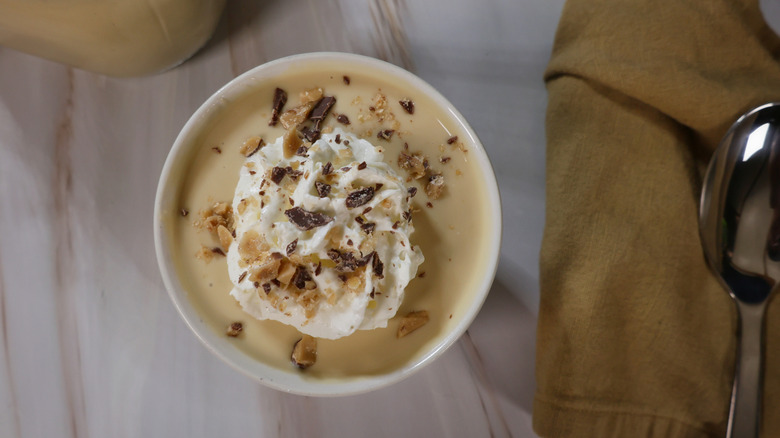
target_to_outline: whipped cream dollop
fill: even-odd
[[[382,148],[336,128],[332,133],[324,134],[314,143],[290,147],[290,133],[250,154],[241,169],[233,203],[235,234],[227,253],[229,275],[234,285],[231,294],[248,314],[259,319],[270,319],[294,326],[303,333],[320,338],[334,339],[346,336],[356,331],[384,327],[396,313],[404,297],[404,290],[425,258],[418,247],[410,243],[409,237],[413,230],[410,202],[412,196],[401,178],[384,162]]]

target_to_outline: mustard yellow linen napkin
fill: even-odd
[[[724,436],[734,367],[736,310],[707,267],[698,236],[697,212],[703,172],[714,148],[736,118],[751,107],[780,98],[780,39],[765,25],[756,0],[569,0],[564,8],[546,78],[549,95],[547,119],[547,212],[541,256],[541,292],[537,352],[537,391],[533,415],[535,431],[544,437],[715,437]],[[765,436],[780,436],[780,299],[768,311],[764,417]]]

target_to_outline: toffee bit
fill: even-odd
[[[414,114],[415,107],[413,101],[409,99],[404,99],[399,101],[399,103],[408,114]]]
[[[351,81],[349,76],[344,75],[343,77],[343,81],[345,85],[350,85],[350,83]]]
[[[319,276],[321,274],[322,270],[322,263],[323,262],[319,261],[316,267],[314,272],[315,276]]]
[[[222,152],[221,148],[217,147],[212,147],[211,149],[218,154],[221,154]]]
[[[301,133],[308,142],[313,143],[320,138],[321,130],[317,128],[311,128],[306,126],[301,129]]]
[[[335,138],[336,145],[337,144],[341,144],[341,135],[339,134],[337,134]]]
[[[420,311],[416,311],[410,312],[401,319],[397,332],[397,337],[401,338],[409,334],[423,326],[429,321],[429,316],[427,311],[424,310]]]
[[[312,279],[307,269],[303,266],[298,265],[294,274],[291,281],[295,286],[297,288],[302,290],[307,288],[305,283],[312,281]]]
[[[364,205],[373,199],[375,191],[373,187],[364,187],[364,188],[354,191],[348,194],[345,202],[347,207],[349,209],[358,207]]]
[[[285,168],[277,167],[273,167],[271,173],[271,179],[275,184],[279,185],[287,173],[287,171]]]
[[[410,187],[408,190],[408,195],[409,193],[410,197],[414,197],[416,194],[418,190],[416,187]]]
[[[303,335],[304,336],[294,344],[291,356],[291,360],[294,365],[301,369],[305,369],[315,364],[317,357],[317,339],[307,335]]]
[[[447,144],[452,144],[458,141],[458,136],[453,136],[447,139]]]
[[[241,322],[234,322],[227,326],[226,332],[227,336],[234,337],[238,337],[242,331],[243,330],[243,326]]]
[[[211,250],[212,253],[224,256],[226,255],[224,251],[221,248],[217,247],[213,247]]]
[[[324,183],[320,181],[315,181],[314,185],[319,197],[323,198],[327,197],[330,193],[331,189],[331,185]]]
[[[369,111],[374,112],[376,111],[376,108],[373,106],[369,106]]]
[[[440,174],[435,174],[430,176],[429,181],[425,187],[425,191],[429,198],[433,200],[437,199],[441,196],[443,192],[445,187],[445,183],[444,176]]]
[[[280,114],[283,108],[287,101],[287,93],[280,88],[276,88],[273,99],[272,108],[272,116],[269,125],[274,127],[278,123]]]
[[[333,218],[324,214],[307,211],[300,207],[294,207],[285,211],[284,214],[288,217],[289,221],[302,231],[306,231],[316,227],[323,226],[333,221]]]
[[[374,232],[376,225],[375,223],[365,223],[361,225],[361,228],[365,233],[370,235]]]
[[[287,245],[286,249],[286,253],[288,257],[295,252],[298,242],[298,238],[294,239],[291,243]]]
[[[390,140],[395,132],[395,130],[389,129],[385,129],[387,130],[382,130],[377,133],[377,138],[382,139],[388,141]]]
[[[315,129],[319,130],[321,124],[337,100],[332,96],[325,96],[319,100],[312,110],[310,114],[309,119],[315,122]]]
[[[342,124],[346,125],[350,125],[350,121],[348,117],[346,115],[342,114],[341,114],[337,116],[337,121]]]
[[[180,214],[182,217],[186,217],[189,213],[189,211],[187,209],[183,208],[180,210]]]
[[[270,293],[271,289],[271,284],[269,283],[265,283],[261,285],[263,286],[262,287],[266,295],[267,295]]]
[[[302,146],[299,147],[296,152],[295,155],[302,157],[308,157],[307,151],[308,153],[308,149],[307,147],[302,145]]]
[[[359,170],[361,170],[366,169],[367,165],[368,164],[364,161],[357,166],[358,171]]]
[[[322,169],[322,175],[328,175],[332,173],[333,171],[333,166],[331,162],[327,162]]]
[[[238,283],[242,282],[246,277],[248,273],[247,271],[243,271],[238,278]]]

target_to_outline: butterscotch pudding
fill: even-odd
[[[243,77],[241,90],[215,97],[196,114],[197,128],[188,127],[178,140],[163,176],[168,189],[158,194],[159,221],[173,271],[187,302],[200,320],[212,330],[201,338],[216,339],[217,335],[265,367],[262,372],[308,385],[353,381],[356,377],[379,381],[381,376],[407,374],[415,365],[436,354],[457,337],[475,315],[491,281],[497,258],[500,224],[497,192],[487,159],[466,125],[426,89],[377,61],[349,55],[316,55],[287,68],[277,67]],[[302,362],[290,359],[295,345]],[[177,302],[186,319],[189,311]]]

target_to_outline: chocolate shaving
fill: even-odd
[[[337,134],[335,138],[335,142],[338,144],[341,144],[341,135],[339,134]]]
[[[300,131],[304,138],[309,142],[314,143],[320,136],[321,130],[316,127],[312,128],[305,126]]]
[[[221,148],[217,147],[212,147],[212,150],[218,154],[221,154],[222,152]]]
[[[266,295],[270,293],[271,289],[271,284],[269,283],[265,283],[261,285]]]
[[[305,146],[300,146],[296,152],[296,154],[295,155],[303,157],[308,157],[307,151],[308,153],[308,148]]]
[[[365,215],[371,211],[372,209],[373,208],[369,206],[368,208],[367,206],[367,208],[363,210],[362,214]]]
[[[341,114],[337,116],[337,121],[345,125],[350,125],[350,121],[348,117],[346,115],[342,114]]]
[[[248,273],[246,272],[248,271],[243,271],[238,278],[238,283],[242,282],[246,277]]]
[[[392,226],[392,229],[396,230],[398,228],[399,224],[399,222],[397,221],[395,221]]]
[[[314,185],[319,197],[324,198],[328,196],[331,190],[331,185],[328,184],[323,182],[317,181],[315,181]]]
[[[250,175],[255,175],[256,173],[256,171],[252,170],[250,170],[248,171]]]
[[[383,183],[377,183],[375,186],[375,191],[379,191],[383,186]]]
[[[250,151],[246,151],[246,155],[244,155],[248,158],[252,156],[261,148],[265,145],[264,139],[260,139],[256,146]]]
[[[180,214],[182,217],[186,217],[189,213],[189,211],[187,209],[183,208],[180,210]]]
[[[363,205],[367,203],[373,199],[375,191],[373,187],[365,187],[363,188],[349,193],[346,199],[346,204],[347,208],[355,208]]]
[[[283,212],[295,226],[301,230],[306,231],[316,227],[323,226],[333,221],[333,218],[323,214],[307,211],[300,207],[294,207]]]
[[[366,168],[367,167],[367,163],[364,161],[360,163],[357,168],[358,170],[362,170]]]
[[[353,241],[350,239],[347,240],[347,245],[349,246],[353,246]]]
[[[370,298],[374,299],[375,295],[375,288],[372,288],[372,290],[369,295],[370,295]]]
[[[281,287],[281,282],[277,279],[273,279],[272,278],[271,283],[277,287]]]
[[[333,170],[333,166],[331,162],[328,162],[323,166],[322,171],[322,175],[327,175],[331,174]]]
[[[411,212],[409,211],[404,211],[402,214],[403,218],[408,221],[411,221]]]
[[[415,107],[413,101],[409,99],[406,99],[399,101],[399,103],[408,114],[414,114]]]
[[[291,242],[291,243],[287,245],[286,249],[286,253],[288,257],[293,253],[294,253],[297,247],[298,241],[297,237],[296,239]]]
[[[365,266],[373,260],[371,259],[377,255],[376,251],[372,251],[372,252],[361,258],[357,261],[357,263],[358,267],[362,267]]]
[[[382,139],[389,141],[392,137],[395,132],[396,131],[391,129],[388,129],[380,131],[377,134],[377,138]]]
[[[348,172],[351,168],[350,166],[345,166],[340,169],[340,170],[344,172]]]
[[[289,202],[291,206],[294,206],[295,204],[294,199],[292,197],[288,197]]]
[[[458,136],[452,136],[447,140],[447,144],[452,144],[458,141]]]
[[[306,268],[300,265],[296,267],[295,273],[290,281],[299,289],[306,289],[306,282],[313,280]]]
[[[256,289],[260,287],[260,283],[257,281],[253,282],[254,289],[255,287]]]
[[[374,232],[376,225],[375,223],[365,223],[361,225],[361,229],[367,234],[371,234]]]
[[[439,161],[444,164],[445,163],[449,162],[451,159],[450,157],[446,156],[442,156]]]
[[[372,264],[373,272],[378,278],[384,278],[383,271],[383,264],[381,260],[379,258],[377,254],[374,258],[373,256]]]
[[[314,272],[315,276],[319,276],[322,271],[322,263],[320,260],[317,265]]]
[[[271,173],[271,180],[278,185],[279,185],[287,173],[287,169],[278,167],[273,167]]]
[[[345,84],[346,85],[350,85],[350,80],[349,76],[344,75],[343,77],[343,81]]]
[[[418,190],[416,187],[410,187],[408,190],[408,194],[412,197],[414,197],[416,194]]]
[[[315,129],[319,130],[321,124],[335,103],[336,101],[335,97],[329,96],[324,96],[314,107],[311,112],[309,118],[311,120],[315,123]]]
[[[276,88],[273,99],[272,110],[272,115],[271,119],[269,123],[270,126],[276,126],[279,120],[279,116],[283,108],[287,101],[287,93],[280,88]]]
[[[219,247],[215,247],[211,249],[211,252],[219,255],[224,256],[226,255],[224,251],[220,248]]]
[[[429,208],[433,208],[433,204],[431,202],[427,202],[426,205]]]
[[[365,218],[364,220],[361,216],[357,216],[354,220],[360,224],[364,224],[365,222]]]
[[[339,263],[341,259],[341,253],[336,249],[329,249],[327,252],[328,257],[333,261],[336,263]]]

